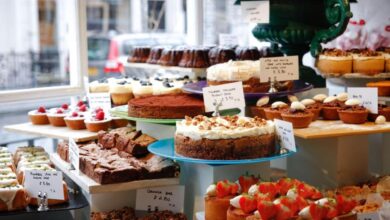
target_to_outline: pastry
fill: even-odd
[[[209,49],[204,47],[190,47],[192,48],[187,48],[183,50],[183,55],[178,65],[178,66],[182,67],[195,68],[206,68],[210,66],[208,55],[209,51]]]
[[[353,58],[351,54],[347,52],[337,49],[325,49],[319,56],[318,60],[317,61],[317,66],[320,71],[324,73],[330,73],[339,74],[352,73],[352,64]]]
[[[335,96],[329,96],[324,100],[322,108],[322,118],[325,120],[339,120],[339,115],[337,111],[342,107],[343,107],[343,105],[340,101],[339,102]]]
[[[136,98],[129,101],[128,114],[130,117],[149,118],[172,119],[181,119],[187,116],[194,116],[205,113],[203,100],[196,97],[186,94],[173,94],[171,95],[166,95],[152,96],[140,98]]]
[[[280,119],[280,120],[282,119],[281,114],[282,110],[288,108],[288,106],[286,103],[279,101],[277,101],[273,103],[272,104],[270,107],[264,109],[265,116],[267,120]]]
[[[183,47],[178,47],[174,49],[170,49],[168,48],[164,49],[160,58],[157,63],[163,66],[177,66],[179,63],[183,55],[184,49]]]
[[[126,81],[123,81],[119,82],[110,84],[109,91],[112,101],[114,105],[125,105],[132,97],[133,99],[133,95],[131,83],[129,83]]]
[[[146,62],[150,64],[157,64],[159,59],[160,59],[162,52],[164,49],[164,47],[156,46],[158,47],[153,47],[150,51],[149,56]]]
[[[253,212],[257,209],[257,201],[255,197],[248,195],[243,194],[245,195],[239,195],[235,197],[230,200],[230,206],[227,212],[227,220],[246,220],[247,217],[251,216]]]
[[[109,85],[106,79],[99,81],[94,81],[90,83],[89,84],[89,92],[92,93],[105,93],[109,92]]]
[[[292,123],[294,129],[295,128],[304,128],[308,127],[311,122],[312,121],[313,121],[314,114],[309,110],[305,107],[305,105],[299,102],[295,102],[291,103],[290,108],[288,109],[283,110],[281,114],[283,120],[287,121]]]
[[[176,126],[175,141],[175,152],[180,155],[188,157],[213,160],[228,160],[247,159],[263,157],[272,155],[276,152],[275,141],[274,125],[272,121],[267,121],[257,117],[251,118],[235,116],[217,117],[196,116],[195,118],[186,117],[186,119],[177,122]]]
[[[238,184],[225,180],[223,181],[219,181],[215,184],[210,185],[207,189],[205,199],[205,220],[227,220],[227,211],[230,205],[230,200],[239,193],[239,188]]]
[[[318,94],[314,96],[313,95],[313,100],[317,102],[317,103],[321,103],[322,105],[323,102],[328,96],[324,94]]]
[[[111,124],[111,118],[105,116],[105,112],[101,110],[85,118],[84,122],[88,131],[95,132],[97,132],[101,130],[107,130],[110,128]]]
[[[160,95],[173,94],[177,94],[182,93],[182,88],[181,90],[182,85],[175,86],[175,85],[173,82],[165,81],[163,82],[162,82],[160,86],[157,86],[153,88],[153,95]]]
[[[26,190],[20,185],[15,181],[11,182],[6,180],[2,180],[1,182],[0,180],[0,212],[3,211],[12,211],[21,210],[26,208],[29,202],[29,198]]]
[[[151,82],[147,81],[142,81],[141,83],[136,86],[133,87],[133,93],[135,98],[145,97],[153,95],[153,84]]]
[[[354,54],[353,57],[353,70],[355,73],[359,73],[371,75],[379,73],[384,72],[385,64],[385,60],[384,56],[380,53],[367,49],[363,50],[361,50],[360,53]]]
[[[65,127],[66,125],[64,119],[70,111],[70,110],[67,104],[65,104],[61,106],[63,107],[50,109],[48,114],[47,115],[49,121],[52,126],[61,127]]]
[[[45,107],[41,106],[36,110],[33,110],[28,112],[28,115],[30,120],[32,124],[36,125],[40,125],[49,124],[49,122],[46,111]]]
[[[377,49],[377,52],[381,53],[384,56],[385,60],[385,72],[390,72],[390,47],[381,47]]]
[[[239,60],[259,60],[261,56],[260,52],[257,47],[237,47],[235,50],[236,56],[238,61]]]
[[[371,82],[367,83],[367,87],[374,87],[378,88],[378,96],[390,96],[390,80],[385,81]]]
[[[253,117],[254,116],[255,116],[266,119],[266,117],[264,109],[270,107],[269,102],[269,98],[270,97],[266,96],[261,98],[256,102],[256,106],[251,106],[250,109]]]
[[[349,124],[361,124],[366,122],[367,120],[368,114],[369,112],[365,107],[361,106],[361,104],[360,100],[354,99],[350,99],[345,102],[345,106],[339,109],[338,110],[339,117],[344,123]]]
[[[141,63],[145,63],[147,60],[149,56],[150,51],[150,47],[146,46],[136,46],[132,51],[132,53],[130,57],[128,58],[128,62]]]
[[[385,104],[378,104],[378,114],[374,114],[370,112],[368,116],[369,121],[375,121],[379,115],[380,115],[384,116],[386,121],[390,121],[390,107]]]
[[[321,104],[317,102],[312,99],[304,99],[300,102],[305,106],[306,109],[312,113],[313,113],[313,121],[317,120],[319,118],[322,108],[322,104]]]
[[[215,47],[211,49],[210,50],[208,55],[209,57],[210,65],[214,65],[216,64],[228,62],[230,60],[235,60],[236,58],[235,50],[229,47]]]
[[[77,111],[73,112],[64,118],[65,123],[67,127],[73,130],[81,130],[86,129],[85,123],[84,122],[85,118],[83,113],[81,112],[75,112]]]
[[[120,220],[134,220],[138,219],[136,218],[134,209],[130,207],[123,207],[125,208],[117,209],[113,210],[104,212],[91,212],[90,217],[91,220],[113,220],[111,219]]]

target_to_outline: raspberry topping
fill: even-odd
[[[37,109],[37,112],[42,113],[46,113],[46,111],[45,107],[41,106]]]
[[[84,102],[80,100],[79,100],[77,104],[78,107],[82,107],[80,106],[84,105]]]
[[[64,113],[62,109],[60,108],[59,107],[56,111],[57,114],[63,114]]]
[[[100,107],[99,107],[95,109],[95,113],[97,113],[102,111],[104,110]]]
[[[104,112],[105,111],[100,111],[96,113],[96,119],[99,120],[104,120],[105,115]]]
[[[85,104],[84,104],[80,106],[79,107],[79,111],[84,112],[88,109],[87,108]]]
[[[69,106],[67,105],[69,104],[63,104],[61,107],[62,109],[67,110]]]
[[[77,117],[78,115],[78,113],[77,112],[73,112],[72,115],[72,117]]]

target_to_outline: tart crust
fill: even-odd
[[[303,112],[292,113],[289,111],[282,112],[281,115],[283,120],[290,122],[293,124],[293,128],[307,128],[313,120],[314,114],[307,110]]]
[[[253,214],[249,214],[245,213],[240,209],[238,209],[232,206],[231,205],[227,211],[227,216],[226,220],[246,220],[247,218],[248,217],[252,215]]]
[[[228,211],[230,204],[230,200],[235,196],[229,196],[222,198],[206,196],[205,199],[205,220],[226,220],[227,218],[227,209]]]
[[[337,111],[339,112],[338,113],[341,121],[342,119],[343,123],[350,124],[362,124],[366,122],[367,120],[368,115],[369,111],[367,109],[363,110],[351,110],[349,109],[345,110],[341,109]]]

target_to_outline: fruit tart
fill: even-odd
[[[277,119],[282,119],[281,114],[281,113],[283,110],[288,108],[288,106],[286,103],[279,101],[277,101],[273,103],[272,104],[270,107],[264,109],[265,116],[267,120],[272,120],[276,118]]]
[[[264,109],[270,107],[269,100],[270,100],[268,96],[266,96],[261,98],[256,102],[256,106],[254,106],[250,107],[251,113],[252,113],[252,117],[256,117],[255,116],[266,119],[265,113]]]
[[[360,73],[369,75],[373,75],[379,73],[384,72],[385,66],[385,59],[382,53],[381,53],[367,49],[365,49],[360,51],[360,53],[354,54],[353,57],[353,71],[356,73]]]
[[[48,121],[47,113],[45,107],[41,106],[38,109],[30,111],[28,113],[29,118],[32,124],[37,125],[42,125],[49,124],[49,119]]]
[[[231,182],[227,180],[223,180],[209,186],[206,193],[205,200],[205,220],[227,220],[227,212],[229,208],[230,204],[230,200],[236,196],[239,192],[239,185],[235,183]]]
[[[292,103],[291,102],[290,108],[283,111],[282,111],[281,115],[283,120],[287,121],[292,123],[294,129],[295,128],[304,128],[308,127],[312,120],[313,120],[314,114],[305,107],[306,106],[301,103],[296,101]]]
[[[336,96],[329,96],[324,100],[322,108],[322,118],[325,120],[339,120],[339,115],[337,111],[342,107],[343,107],[344,104],[341,102],[337,100]]]
[[[81,130],[86,129],[85,123],[84,122],[85,118],[85,114],[81,112],[78,112],[74,111],[64,118],[64,120],[66,124],[67,127],[73,130]]]
[[[230,206],[227,212],[227,216],[226,220],[246,220],[246,218],[252,215],[257,208],[257,199],[254,197],[246,194],[242,194],[235,197],[230,200]]]
[[[369,121],[375,121],[379,115],[381,115],[385,117],[386,121],[390,121],[390,106],[388,106],[385,104],[378,104],[378,113],[376,114],[370,112],[368,116]]]
[[[314,121],[318,119],[320,115],[322,108],[322,104],[317,102],[312,99],[303,99],[301,102],[306,108],[308,110],[312,113],[313,113],[313,118],[312,120]]]
[[[361,104],[360,100],[356,99],[350,99],[345,102],[345,106],[339,109],[338,111],[339,117],[344,123],[349,124],[362,124],[366,122],[367,120],[368,114],[369,112],[365,107],[361,106]]]
[[[61,127],[65,127],[66,125],[64,119],[70,111],[70,109],[68,105],[67,104],[63,104],[62,106],[58,108],[54,108],[50,109],[48,114],[47,115],[49,121],[52,126]]]
[[[104,111],[100,109],[101,110],[96,111],[84,120],[87,130],[93,132],[97,132],[101,130],[105,130],[106,131],[110,128],[111,124],[111,118],[107,117]]]
[[[351,73],[352,71],[352,62],[353,58],[351,54],[345,51],[344,51],[337,49],[325,49],[319,56],[317,63],[317,66],[320,71],[324,73],[331,73],[340,74]]]

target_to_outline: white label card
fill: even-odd
[[[269,80],[273,81],[275,79],[278,81],[294,80],[298,80],[299,78],[299,61],[298,56],[286,56],[284,57],[261,58],[260,61],[260,81],[263,82],[269,82]]]
[[[371,213],[358,213],[357,216],[357,220],[380,220],[380,217],[378,212],[373,212]]]
[[[270,1],[268,0],[265,0],[261,1],[241,1],[241,7],[243,16],[247,22],[254,23],[269,23],[270,21]]]
[[[361,101],[363,106],[368,109],[371,113],[377,114],[378,112],[378,89],[376,88],[361,88],[355,87],[357,88],[348,88],[347,91],[349,98],[357,99]]]
[[[58,171],[47,171],[35,170],[25,171],[25,179],[24,186],[28,192],[31,197],[36,198],[38,197],[39,192],[47,194],[47,198],[54,199],[63,200],[64,198],[63,183],[62,172]]]
[[[294,134],[292,123],[289,122],[276,119],[274,120],[276,131],[276,133],[280,147],[285,148],[291,151],[296,152],[296,148]]]
[[[89,106],[91,109],[95,109],[99,107],[100,107],[106,112],[108,112],[111,108],[111,101],[110,94],[108,93],[89,93],[88,96]]]
[[[178,185],[177,186],[157,187],[154,188],[138,189],[136,195],[136,210],[148,211],[149,212],[165,210],[169,210],[173,212],[182,212],[184,204],[184,186]]]
[[[221,103],[220,110],[230,109],[235,108],[241,108],[245,107],[245,101],[243,87],[242,82],[237,82],[215,86],[203,87],[203,93],[204,103],[206,112],[215,112],[217,104]]]
[[[224,46],[234,46],[238,45],[238,39],[237,35],[229,34],[219,34],[219,45]]]
[[[68,157],[71,164],[78,172],[79,169],[79,148],[77,144],[76,143],[73,138],[69,138],[69,144]]]

